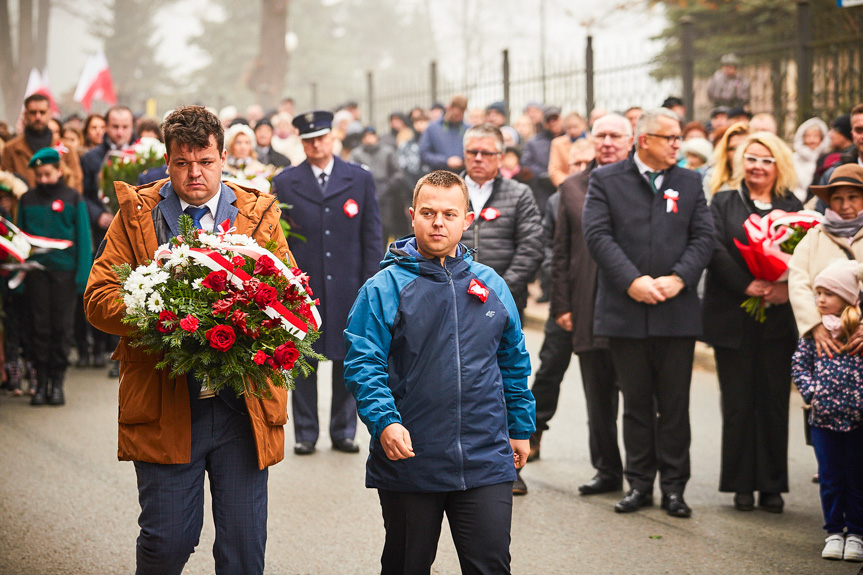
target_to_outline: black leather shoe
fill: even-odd
[[[516,496],[525,495],[529,492],[526,484],[520,475],[520,470],[517,470],[517,479],[513,482],[512,493]]]
[[[631,513],[636,511],[643,507],[653,506],[653,498],[651,493],[646,493],[634,488],[629,490],[624,498],[613,507],[616,513]]]
[[[759,507],[764,510],[773,513],[783,513],[784,501],[780,493],[761,492],[759,498]]]
[[[578,491],[583,495],[591,495],[619,491],[622,489],[622,483],[620,480],[616,481],[604,478],[599,476],[596,476],[586,483],[578,487]]]
[[[294,447],[294,453],[298,455],[309,455],[315,452],[315,445],[310,442],[297,442]]]
[[[752,492],[737,492],[734,497],[734,509],[741,511],[753,511],[755,504],[755,500]]]
[[[689,518],[692,514],[692,510],[684,501],[682,494],[670,492],[662,495],[661,508],[667,511],[668,516],[682,518]]]
[[[333,448],[338,451],[346,453],[358,453],[360,449],[359,448],[355,441],[349,438],[342,439],[333,441]]]

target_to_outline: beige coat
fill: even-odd
[[[20,135],[6,143],[0,164],[0,169],[19,175],[26,180],[30,188],[35,187],[35,173],[27,165],[35,152],[29,147],[24,135]],[[68,186],[82,192],[83,175],[78,154],[71,149],[66,153],[61,155],[60,168]],[[53,145],[60,144],[59,139]]]
[[[808,232],[796,248],[789,264],[789,297],[793,310],[799,333],[803,337],[822,321],[815,304],[815,291],[813,286],[815,278],[825,267],[835,260],[847,260],[849,252],[858,262],[863,262],[863,228],[856,234],[849,245],[847,239],[829,235],[820,224]]]

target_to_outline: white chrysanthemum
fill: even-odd
[[[148,276],[145,275],[138,270],[134,270],[129,276],[124,284],[124,290],[131,293],[141,292],[144,291],[149,292],[151,288]]]
[[[156,262],[152,262],[145,266],[137,268],[136,272],[137,270],[143,275],[150,275],[157,272],[161,269]]]
[[[154,292],[150,297],[147,302],[147,309],[154,313],[159,313],[165,309],[165,304],[162,297],[160,293]]]
[[[220,243],[218,237],[210,234],[201,234],[198,239],[204,245],[210,247],[216,247]]]
[[[170,276],[167,272],[160,268],[157,272],[150,276],[149,278],[153,285],[161,284],[166,282],[170,277]]]
[[[203,289],[201,285],[204,279],[205,278],[197,278],[192,282],[192,286],[194,290],[199,290]]]
[[[136,294],[129,294],[125,295],[123,299],[124,304],[127,309],[127,313],[132,314],[142,313],[145,299]]]

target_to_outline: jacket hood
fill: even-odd
[[[818,118],[810,118],[801,124],[796,131],[793,140],[793,149],[796,154],[810,158],[816,159],[823,154],[830,150],[830,142],[828,136],[829,129],[825,122]],[[820,131],[822,135],[822,141],[816,149],[812,150],[804,145],[803,140],[804,133],[812,127],[817,127]]]

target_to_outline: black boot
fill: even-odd
[[[51,392],[48,398],[48,404],[54,406],[59,406],[65,404],[63,389],[64,381],[64,374],[60,374],[51,376],[51,381],[52,387]]]
[[[49,379],[47,374],[44,369],[41,369],[36,372],[36,388],[31,400],[31,405],[37,406],[40,405],[45,405],[47,402],[47,398]]]

